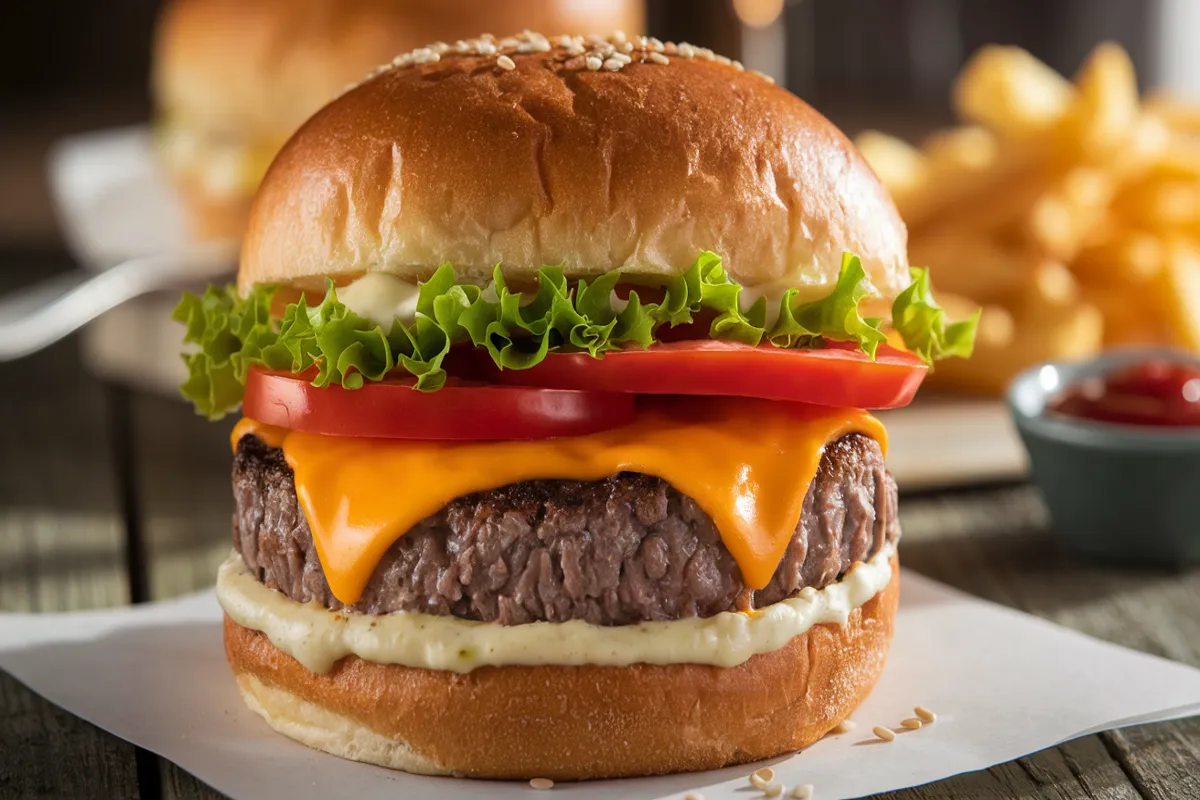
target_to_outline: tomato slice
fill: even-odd
[[[718,395],[794,401],[830,406],[864,408],[892,408],[909,404],[929,368],[917,356],[882,344],[873,360],[853,344],[832,342],[814,349],[788,349],[767,345],[757,346],[710,340],[694,340],[654,344],[648,349],[631,349],[608,353],[599,359],[584,353],[551,353],[542,362],[526,370],[495,370],[490,379],[509,384],[551,388],[653,394]]]
[[[473,384],[452,381],[437,392],[414,391],[411,380],[368,382],[360,389],[348,390],[336,385],[323,388],[311,386],[311,378],[250,368],[243,403],[243,415],[261,423],[326,435],[434,440],[536,439],[583,435],[629,424],[635,415],[633,395],[587,390],[567,390]]]

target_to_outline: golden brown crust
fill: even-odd
[[[625,26],[630,33],[641,29],[641,4],[634,0],[599,6],[560,0],[522,0],[518,11],[514,4],[471,0],[174,0],[166,5],[157,27],[153,63],[153,88],[157,104],[164,112],[227,134],[240,135],[249,140],[282,141],[305,119],[368,70],[402,52],[438,39],[455,39],[488,29],[499,35],[514,33],[527,26],[557,33],[597,26],[606,29]]]
[[[272,166],[256,201],[242,257],[239,284],[300,282],[379,269],[418,280],[446,261],[468,278],[487,278],[498,262],[510,277],[528,277],[544,264],[563,264],[569,276],[595,275],[618,269],[651,277],[686,272],[703,248],[720,252],[732,277],[744,285],[779,290],[794,286],[816,297],[829,292],[846,249],[860,255],[874,288],[886,301],[908,283],[905,228],[884,189],[848,139],[807,103],[756,74],[705,58],[670,57],[668,64],[641,61],[643,50],[619,71],[587,69],[584,57],[558,45],[547,53],[511,53],[515,68],[506,71],[494,55],[447,52],[437,62],[398,67],[378,75],[323,109],[294,136]]]
[[[309,742],[335,754],[428,772],[445,772],[479,778],[524,779],[539,777],[567,780],[705,770],[773,757],[807,747],[849,716],[877,682],[889,648],[899,595],[898,560],[892,559],[893,578],[883,591],[851,614],[846,626],[819,624],[778,651],[756,656],[734,669],[696,665],[608,667],[489,666],[462,674],[369,663],[351,655],[326,674],[312,673],[260,635],[225,618],[226,654],[249,700],[276,727],[296,736],[295,727],[282,721],[291,711],[268,696],[296,698],[297,704],[332,712],[331,719],[356,721],[360,736],[341,730],[335,740],[309,737]],[[379,752],[379,736],[392,742],[393,753]],[[340,743],[370,739],[372,747]],[[269,689],[256,695],[255,684]]]

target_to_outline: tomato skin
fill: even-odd
[[[243,416],[264,424],[326,435],[431,440],[471,440],[538,439],[583,435],[629,424],[634,416],[634,396],[604,392],[546,389],[513,386],[467,385],[452,382],[434,393],[412,390],[410,380],[367,382],[361,389],[349,390],[337,385],[321,388],[311,386],[311,378],[250,368],[243,405]]]
[[[710,340],[694,340],[656,344],[648,349],[632,349],[609,353],[599,360],[584,353],[552,353],[529,370],[494,370],[488,379],[508,384],[551,388],[658,394],[737,396],[810,403],[818,405],[863,408],[895,408],[910,403],[929,368],[915,355],[881,344],[874,360],[852,344],[832,342],[819,349],[786,349],[768,345],[755,346]]]

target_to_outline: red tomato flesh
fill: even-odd
[[[256,422],[325,435],[433,440],[476,440],[537,439],[583,435],[629,424],[634,416],[634,396],[617,393],[471,384],[453,381],[436,392],[414,391],[411,379],[368,382],[360,389],[348,390],[336,385],[320,388],[311,385],[311,378],[250,368],[243,404],[243,414]]]
[[[874,361],[853,344],[831,342],[820,348],[788,349],[767,345],[756,346],[709,340],[693,340],[655,344],[648,349],[632,349],[612,352],[599,359],[584,353],[551,353],[542,362],[527,370],[494,370],[488,379],[508,384],[550,388],[646,394],[709,395],[748,397],[867,409],[891,408],[909,405],[929,367],[915,355],[884,345],[879,346]]]

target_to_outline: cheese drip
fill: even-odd
[[[308,521],[330,590],[342,603],[356,603],[385,552],[401,535],[460,496],[533,479],[601,480],[624,470],[656,476],[693,499],[712,519],[750,589],[767,586],[800,520],[803,501],[827,444],[848,433],[862,433],[878,441],[886,452],[886,434],[880,422],[866,412],[739,398],[694,398],[686,399],[642,398],[633,424],[587,436],[536,441],[436,442],[336,437],[270,427],[243,418],[233,430],[233,444],[250,433],[281,449],[294,474],[297,496]]]

